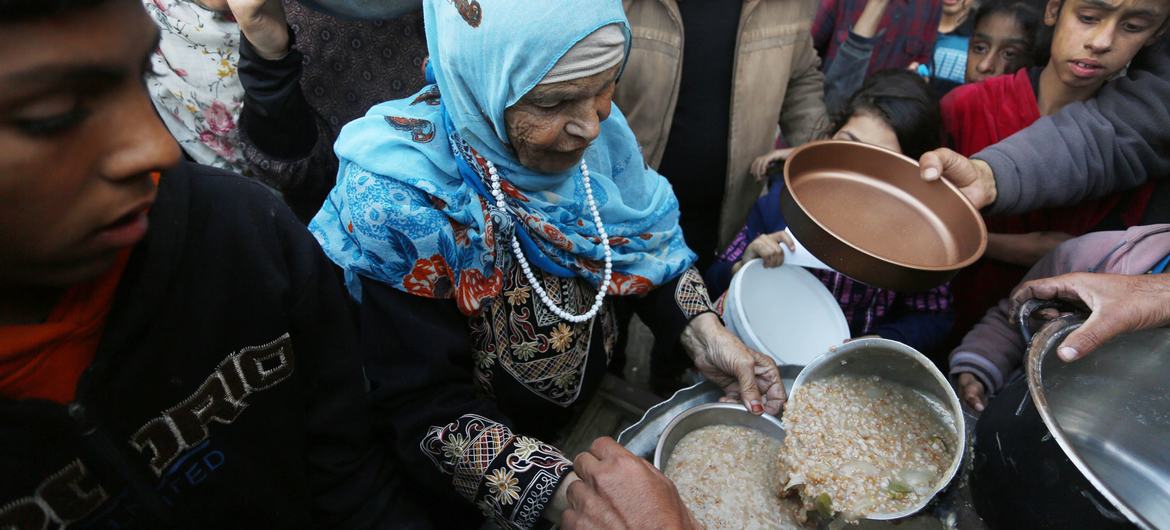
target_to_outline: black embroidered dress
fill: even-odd
[[[509,253],[501,296],[478,316],[465,317],[452,300],[417,297],[364,277],[361,322],[369,376],[380,425],[404,465],[420,499],[442,527],[474,528],[478,517],[466,500],[506,529],[540,526],[542,513],[563,478],[572,468],[569,457],[549,444],[567,424],[577,406],[586,402],[596,391],[610,361],[617,337],[614,304],[628,302],[659,336],[677,339],[690,319],[712,309],[699,273],[692,268],[643,297],[609,298],[593,320],[577,324],[562,320],[544,306]],[[581,314],[591,306],[596,289],[579,278],[565,279],[535,271],[553,302],[572,313]]]

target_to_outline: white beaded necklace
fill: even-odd
[[[524,255],[517,236],[513,233],[511,243],[512,250],[527,280],[545,307],[562,319],[575,323],[587,322],[595,316],[602,306],[605,294],[611,282],[612,270],[612,255],[607,234],[601,219],[593,196],[588,168],[583,158],[580,163],[587,204],[598,230],[598,234],[604,250],[604,273],[592,307],[585,314],[575,315],[555,305],[534,274]],[[486,160],[490,181],[490,190],[495,200],[497,208],[503,212],[507,212],[504,196],[501,190],[500,179],[496,168],[490,160]],[[525,229],[521,226],[515,229]]]

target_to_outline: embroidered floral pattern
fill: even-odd
[[[496,361],[496,355],[494,352],[476,351],[473,354],[474,359],[478,368],[483,369],[487,369],[493,366]]]
[[[704,282],[696,268],[692,267],[685,271],[678,281],[675,291],[675,302],[688,319],[706,312],[715,312],[715,308],[711,302]]]
[[[519,436],[516,442],[516,457],[522,459],[528,459],[541,448],[539,440],[523,436]]]
[[[519,490],[517,486],[518,483],[512,471],[504,468],[497,468],[490,473],[486,478],[488,486],[495,500],[501,504],[508,505],[515,501],[519,500]]]
[[[573,335],[573,330],[565,323],[560,323],[554,328],[549,337],[550,343],[555,350],[559,352],[564,352],[570,346]]]
[[[509,303],[513,305],[521,305],[528,301],[531,290],[529,286],[520,286],[506,292],[506,295]]]
[[[466,436],[459,434],[454,434],[442,443],[444,461],[452,463],[457,462],[467,447],[469,442]]]
[[[532,359],[539,353],[538,342],[524,342],[516,345],[512,353],[516,358],[522,361],[527,361]]]
[[[504,281],[504,296],[481,315],[469,320],[473,352],[477,360],[476,382],[479,392],[487,397],[493,395],[492,387],[496,377],[512,378],[537,396],[566,407],[576,402],[583,382],[585,368],[592,345],[593,327],[600,319],[605,339],[602,348],[609,360],[616,342],[616,320],[608,302],[593,321],[577,324],[565,322],[551,312],[535,297],[518,267],[512,266]],[[572,312],[581,312],[592,303],[594,292],[582,280],[561,278],[536,272],[553,301]]]
[[[572,468],[571,464],[557,449],[534,438],[515,435],[504,425],[473,414],[468,414],[443,427],[433,425],[420,443],[420,449],[444,474],[451,475],[454,488],[502,528],[525,529],[535,525],[562,479]]]

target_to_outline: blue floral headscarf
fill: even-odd
[[[335,148],[340,161],[338,182],[310,227],[328,256],[345,270],[350,293],[360,301],[359,274],[421,297],[454,298],[463,314],[476,315],[502,290],[503,267],[509,266],[512,230],[527,232],[529,261],[556,275],[575,275],[599,286],[605,254],[586,203],[581,173],[577,167],[558,175],[541,174],[523,167],[508,144],[503,113],[531,90],[572,46],[603,26],[618,23],[629,37],[629,27],[619,0],[553,0],[534,2],[507,0],[424,0],[424,14],[433,83],[410,97],[381,104],[343,128]],[[668,181],[644,164],[634,135],[616,106],[585,154],[594,195],[612,247],[614,272],[610,295],[642,294],[679,276],[696,258],[686,246],[678,222],[678,204]],[[485,160],[491,160],[500,172],[509,213],[494,211],[494,201],[484,193]]]

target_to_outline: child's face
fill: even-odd
[[[853,114],[848,121],[838,130],[833,139],[859,142],[885,148],[898,153],[902,153],[901,147],[894,130],[882,119],[866,111]]]
[[[965,79],[969,84],[1009,72],[1014,72],[1029,62],[1029,39],[1015,17],[1008,13],[993,13],[980,20],[969,43]]]
[[[1045,12],[1045,24],[1055,26],[1049,67],[1054,69],[1062,83],[1075,88],[1098,87],[1125,68],[1142,47],[1152,44],[1161,33],[1170,9],[1168,0],[1065,0],[1062,8],[1059,0],[1049,0]]]
[[[65,286],[97,276],[109,267],[118,252],[137,243],[146,233],[145,211],[153,202],[156,190],[149,173],[177,163],[179,149],[156,115],[143,83],[144,70],[157,43],[157,30],[138,0],[109,0],[99,7],[78,9],[44,19],[0,24],[0,249],[0,287],[39,286]]]

